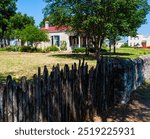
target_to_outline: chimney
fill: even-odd
[[[49,22],[47,21],[45,21],[45,29],[49,29]]]

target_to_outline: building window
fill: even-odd
[[[60,36],[58,35],[54,35],[56,36],[51,36],[52,42],[52,46],[57,45],[55,46],[60,46]]]

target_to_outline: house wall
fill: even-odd
[[[134,46],[138,47],[142,47],[142,42],[146,42],[146,46],[150,46],[150,35],[149,37],[145,37],[142,35],[136,35],[138,36],[134,37],[129,36],[128,39],[128,45],[133,47]]]
[[[60,43],[62,41],[66,41],[67,45],[67,50],[71,50],[71,48],[69,42],[69,35],[67,33],[63,32],[56,32],[58,33],[53,32],[55,33],[50,33],[48,34],[49,38],[49,42],[41,42],[38,46],[38,47],[42,47],[42,48],[50,46],[52,46],[52,41],[51,36],[60,36]]]
[[[138,36],[134,37],[129,36],[128,39],[128,45],[133,47],[134,46],[138,46],[136,47],[141,46],[142,46],[141,42],[142,44],[142,40],[144,40],[144,36],[142,35],[136,35]]]

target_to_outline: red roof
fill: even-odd
[[[43,30],[46,30],[51,33],[62,32],[64,32],[68,30],[68,27],[64,26],[60,27],[56,26],[49,26],[47,30],[45,27],[40,28]]]

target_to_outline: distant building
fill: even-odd
[[[67,50],[72,50],[73,48],[77,48],[89,46],[93,46],[92,42],[86,37],[84,33],[80,34],[80,35],[75,32],[73,32],[69,31],[69,27],[65,26],[58,27],[56,26],[49,26],[49,22],[47,21],[45,22],[45,26],[40,29],[47,31],[48,32],[49,40],[48,42],[40,42],[38,45],[38,47],[43,47],[54,46],[54,45],[59,47],[61,46],[61,42],[65,41],[67,45]],[[125,42],[117,41],[116,44],[116,48],[120,48],[124,43]],[[109,40],[107,39],[106,38],[105,42],[108,46],[109,43]]]
[[[139,35],[137,35],[134,37],[129,36],[128,39],[128,45],[132,47],[146,47],[150,46],[150,36],[146,37],[143,35],[137,34]]]
[[[42,42],[37,46],[42,47],[52,46],[55,45],[59,47],[61,46],[61,42],[65,41],[67,45],[67,50],[70,50],[74,48],[85,47],[88,45],[88,40],[87,38],[84,34],[80,35],[76,34],[78,33],[71,32],[69,31],[69,27],[64,26],[60,27],[54,26],[49,26],[49,24],[47,20],[45,23],[45,27],[43,27],[40,29],[48,31],[49,41],[50,42]]]

